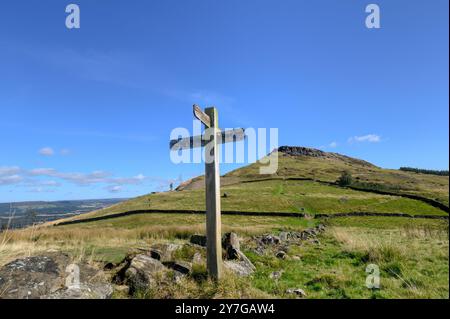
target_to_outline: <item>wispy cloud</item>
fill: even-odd
[[[159,182],[162,180],[158,178],[149,178],[142,174],[138,174],[130,177],[115,177],[109,172],[98,170],[90,173],[68,172],[62,172],[52,168],[37,168],[28,170],[22,169],[17,166],[2,166],[0,169],[0,185],[19,185],[19,184],[34,190],[41,189],[45,191],[53,188],[63,186],[59,180],[77,185],[78,186],[89,186],[97,184],[105,184],[111,190],[113,190],[114,186],[133,185],[138,185],[148,181],[155,182]],[[119,191],[118,186],[114,190]]]
[[[109,186],[106,188],[109,192],[113,193],[117,193],[122,191],[123,190],[122,186],[116,185],[114,186]]]
[[[61,172],[56,170],[52,168],[36,168],[38,169],[33,169],[27,172],[30,176],[39,176],[56,178],[61,179],[65,181],[73,183],[80,186],[86,186],[96,184],[125,185],[136,185],[141,183],[148,179],[143,174],[139,174],[131,177],[113,177],[111,173],[99,170],[90,173],[68,172]]]
[[[357,136],[349,137],[348,142],[351,143],[367,142],[370,143],[377,143],[381,141],[381,137],[379,135],[373,134],[367,134],[369,135]]]
[[[20,183],[23,179],[23,177],[19,175],[15,174],[16,175],[12,175],[0,176],[0,185],[10,185]]]
[[[55,152],[54,151],[51,147],[44,147],[40,149],[38,153],[41,155],[46,156],[53,156]]]
[[[29,192],[36,193],[44,193],[55,192],[55,190],[54,189],[50,189],[41,187],[34,187],[30,189]]]
[[[322,145],[316,148],[321,149],[336,148],[338,145],[338,143],[334,141],[326,145]]]
[[[3,176],[16,174],[20,172],[21,171],[20,167],[16,166],[3,166],[1,167],[0,168],[0,177]]]
[[[67,155],[69,155],[71,152],[69,149],[65,148],[60,150],[60,154],[64,156]]]

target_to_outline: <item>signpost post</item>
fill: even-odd
[[[244,129],[236,129],[223,132],[219,129],[217,108],[212,107],[206,108],[204,113],[197,105],[193,105],[193,110],[194,116],[202,122],[206,128],[205,133],[201,136],[188,137],[170,141],[170,150],[175,151],[197,147],[205,146],[205,171],[206,205],[206,225],[207,247],[207,269],[210,276],[215,279],[220,279],[222,276],[222,259],[221,236],[221,206],[220,197],[219,144],[229,142],[242,141],[245,137]]]

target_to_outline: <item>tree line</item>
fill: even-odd
[[[437,170],[423,169],[408,167],[400,167],[400,170],[405,171],[413,172],[418,173],[429,174],[443,176],[449,176],[449,171],[447,170]]]

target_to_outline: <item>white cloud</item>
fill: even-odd
[[[19,173],[21,171],[20,167],[16,166],[9,166],[11,167],[6,166],[2,166],[1,168],[0,166],[0,176],[11,175],[13,175]]]
[[[0,176],[0,185],[7,185],[16,184],[22,181],[23,179],[23,177],[19,175],[15,174],[17,175],[12,175]]]
[[[52,189],[47,189],[40,187],[34,187],[36,188],[32,188],[28,191],[34,193],[44,193],[53,192],[56,190]]]
[[[108,191],[112,193],[116,193],[122,191],[122,186],[115,185],[117,186],[113,186],[107,187]]]
[[[64,156],[67,155],[69,155],[71,152],[69,149],[65,148],[60,150],[60,154]]]
[[[54,155],[54,150],[50,147],[44,147],[39,150],[39,154],[45,156],[50,156]]]
[[[17,166],[0,166],[0,186],[19,184],[29,188],[33,191],[49,191],[55,187],[62,186],[61,181],[68,182],[80,186],[89,186],[99,184],[103,184],[109,191],[114,192],[122,191],[122,185],[138,185],[147,181],[156,182],[161,179],[155,178],[150,178],[140,173],[134,176],[128,177],[115,177],[109,172],[98,170],[90,173],[68,172],[61,172],[53,168],[37,168],[29,170],[24,170]]]
[[[332,142],[328,145],[330,148],[336,148],[338,145],[338,143],[334,141]]]
[[[67,173],[63,172],[58,172],[57,170],[50,168],[39,168],[28,171],[31,176],[43,176],[59,178],[64,180],[70,182],[80,185],[89,185],[101,183],[109,184],[114,185],[121,185],[132,184],[134,185],[142,183],[146,178],[143,174],[139,174],[133,177],[111,177],[110,173],[103,171],[94,171],[90,173],[81,173],[71,172]]]
[[[348,142],[351,143],[360,142],[377,143],[381,141],[381,137],[379,135],[373,134],[367,134],[369,135],[349,137]]]

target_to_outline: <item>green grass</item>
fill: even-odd
[[[223,183],[234,182],[241,180],[255,180],[268,177],[277,178],[293,177],[298,178],[308,178],[320,181],[329,182],[335,182],[344,170],[348,170],[352,175],[356,183],[373,185],[371,186],[379,185],[379,189],[394,190],[400,194],[411,194],[426,197],[440,202],[448,206],[449,204],[449,177],[424,174],[391,169],[386,169],[374,166],[369,163],[337,154],[332,154],[327,157],[291,156],[279,153],[279,161],[278,170],[276,174],[269,176],[263,176],[259,175],[259,169],[261,165],[257,163],[235,170],[225,175],[225,179]]]
[[[293,296],[286,294],[287,288],[302,288],[309,298],[449,298],[448,285],[449,281],[448,262],[448,226],[441,221],[417,221],[405,228],[406,223],[404,219],[382,218],[379,225],[377,221],[373,221],[374,227],[370,227],[364,222],[361,226],[360,218],[348,218],[347,221],[353,226],[331,226],[324,235],[320,236],[320,245],[308,243],[301,246],[292,246],[288,252],[289,256],[300,256],[300,260],[281,260],[271,255],[259,256],[247,250],[247,255],[257,266],[257,271],[253,279],[254,287],[270,294],[288,298]],[[381,272],[381,289],[368,289],[365,284],[367,275],[365,271],[368,264],[377,264]],[[268,279],[271,272],[283,270],[280,280]],[[428,232],[430,226],[436,231]],[[384,228],[387,222],[390,228]]]
[[[222,210],[237,211],[276,212],[296,212],[313,214],[320,213],[326,214],[356,212],[385,213],[405,213],[415,215],[449,215],[445,212],[421,201],[395,196],[381,195],[333,186],[311,181],[285,181],[271,180],[248,183],[241,183],[222,187],[222,192],[227,192],[227,197],[222,199]],[[82,219],[92,217],[101,216],[133,210],[158,209],[165,210],[205,210],[204,199],[205,195],[202,189],[177,192],[167,192],[142,196],[99,211],[78,216],[74,219]]]
[[[229,274],[218,285],[206,279],[204,265],[197,265],[193,275],[176,284],[163,282],[154,289],[135,296],[141,298],[257,298],[262,297],[293,298],[285,291],[289,288],[302,288],[309,298],[449,298],[448,220],[376,216],[344,217],[326,219],[266,216],[238,216],[222,215],[222,232],[234,231],[244,239],[242,246],[257,268],[255,274],[248,278],[237,278]],[[278,173],[271,176],[259,176],[259,164],[253,164],[226,174],[222,179],[222,193],[227,193],[227,197],[221,199],[222,210],[268,212],[298,212],[312,215],[355,212],[382,213],[405,213],[413,215],[430,215],[449,216],[446,212],[420,201],[392,195],[384,195],[338,187],[323,182],[334,182],[345,169],[350,171],[358,185],[370,185],[375,188],[394,191],[400,194],[412,194],[437,200],[448,205],[448,177],[382,169],[367,163],[339,155],[333,154],[323,158],[280,156]],[[31,228],[9,232],[8,239],[0,248],[0,266],[18,257],[55,249],[68,252],[76,258],[97,262],[119,262],[131,251],[166,242],[185,243],[192,234],[205,234],[205,215],[156,213],[133,215],[64,226]],[[183,191],[166,192],[141,196],[105,209],[75,217],[81,219],[135,210],[205,210],[203,180],[199,177],[188,183]],[[289,230],[300,231],[320,222],[327,224],[327,231],[319,236],[320,245],[307,242],[289,247],[287,255],[300,257],[281,260],[275,257],[275,249],[260,257],[252,251],[252,236]],[[367,264],[377,264],[381,272],[381,288],[373,290],[365,286]],[[196,249],[184,248],[176,254],[177,259],[190,261]],[[271,272],[283,270],[280,280],[269,279]],[[286,177],[305,178],[314,180],[285,180]]]

